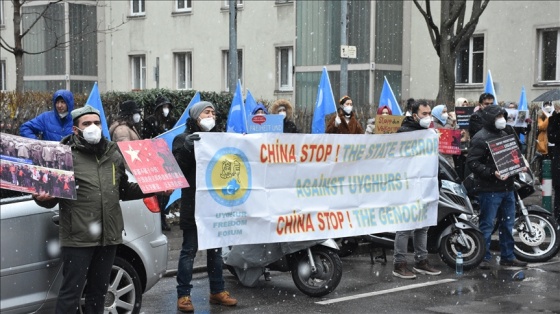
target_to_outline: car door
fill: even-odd
[[[1,227],[0,247],[1,255],[1,288],[0,313],[53,312],[62,275],[59,249],[57,220],[58,214],[55,209],[46,209],[38,206],[32,199],[30,195],[1,189],[0,213]]]

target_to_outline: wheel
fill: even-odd
[[[337,253],[332,249],[322,246],[313,246],[311,250],[314,262],[316,267],[316,271],[312,272],[308,257],[307,250],[303,250],[297,253],[294,261],[291,266],[292,277],[297,288],[305,294],[312,297],[320,297],[328,294],[336,289],[342,277],[342,263]]]
[[[443,238],[439,250],[440,257],[449,267],[456,268],[456,259],[458,251],[462,252],[463,260],[463,270],[469,270],[475,268],[482,262],[486,251],[485,241],[482,233],[474,229],[464,229],[463,232],[465,236],[468,246],[464,245],[459,242],[459,231],[457,230]],[[466,248],[470,246],[470,249]]]
[[[140,311],[142,300],[142,288],[138,274],[132,265],[124,259],[119,257],[116,257],[112,268],[108,291],[105,300],[105,309],[104,313],[119,314],[129,313],[132,314],[138,314]],[[83,291],[80,303],[80,313],[84,313],[85,296]]]
[[[549,260],[555,256],[560,250],[560,238],[558,234],[559,227],[556,221],[549,215],[537,213],[533,213],[529,215],[529,220],[534,231],[533,236],[529,233],[526,222],[523,217],[516,217],[513,230],[514,243],[514,255],[520,260],[531,262],[544,262]]]
[[[346,257],[351,255],[357,248],[359,244],[357,240],[354,238],[336,238],[335,241],[340,249],[336,253],[341,257]]]

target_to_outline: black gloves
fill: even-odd
[[[197,134],[190,134],[186,136],[185,140],[184,145],[187,150],[192,152],[194,149],[194,141],[196,141],[200,140],[200,136]]]

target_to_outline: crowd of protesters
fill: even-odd
[[[32,190],[36,201],[40,206],[51,207],[60,204],[62,217],[75,207],[90,210],[83,202],[84,194],[78,191],[77,200],[68,200],[76,188],[75,177],[64,172],[73,169],[73,160],[78,159],[86,163],[77,167],[83,170],[81,179],[86,186],[102,195],[108,191],[106,187],[95,187],[87,183],[93,178],[104,180],[103,175],[92,170],[97,167],[108,167],[104,162],[111,162],[118,165],[119,197],[111,198],[111,206],[118,208],[118,200],[144,197],[137,184],[128,182],[124,161],[113,142],[154,138],[174,127],[176,120],[171,112],[173,105],[166,97],[157,97],[154,113],[142,121],[142,109],[133,101],[126,101],[120,104],[119,116],[110,127],[112,142],[101,136],[100,112],[88,105],[75,110],[73,96],[70,91],[60,90],[52,95],[53,110],[42,114],[20,126],[22,137],[45,140],[41,142],[7,137],[0,146],[0,154],[28,161],[28,164],[13,161],[3,162],[0,175],[2,181]],[[513,178],[500,175],[486,144],[490,140],[513,134],[536,138],[537,150],[546,158],[553,159],[554,189],[559,190],[560,106],[546,101],[539,112],[537,134],[531,134],[531,119],[525,120],[529,126],[515,129],[506,125],[508,114],[504,107],[494,106],[496,100],[492,94],[482,93],[470,119],[468,129],[461,129],[461,155],[447,156],[448,162],[456,168],[462,178],[472,172],[478,187],[481,206],[480,226],[489,247],[481,268],[488,268],[490,263],[489,243],[496,216],[509,217],[500,230],[501,266],[527,266],[514,257],[512,229],[514,215]],[[181,218],[180,226],[183,231],[183,245],[178,267],[177,310],[184,312],[195,311],[191,299],[193,261],[198,250],[196,224],[194,219],[196,176],[194,141],[201,140],[196,132],[217,132],[215,108],[212,103],[201,101],[190,108],[185,131],[174,139],[172,148],[174,156],[191,186],[182,189]],[[85,300],[85,307],[95,312],[102,311],[102,298],[106,292],[108,276],[117,245],[122,239],[118,226],[111,226],[114,238],[110,245],[89,247],[91,243],[100,243],[97,238],[63,240],[64,277],[56,313],[65,313],[76,308],[80,298],[74,286],[83,287],[86,278],[96,283],[90,287],[91,298]],[[426,245],[426,228],[399,232],[395,244],[394,276],[406,279],[416,278],[414,273],[436,275],[442,273],[428,263]],[[399,132],[427,129],[458,129],[457,116],[444,103],[433,107],[426,102],[408,99],[405,116]],[[365,131],[358,119],[350,96],[343,96],[338,103],[337,111],[327,122],[326,133],[339,134],[375,134],[375,117],[371,117]],[[225,290],[221,264],[221,253],[219,249],[207,251],[210,290],[209,302],[233,307],[238,302]],[[253,114],[280,114],[284,116],[284,133],[298,133],[293,117],[293,104],[281,98],[268,108],[260,103]],[[415,237],[415,263],[413,272],[408,269],[405,256],[409,236]],[[102,278],[94,279],[86,276],[88,265],[95,267]],[[166,207],[170,191],[158,194],[160,208]],[[391,107],[379,106],[376,115],[392,115]],[[458,97],[455,107],[465,106],[469,104],[467,99]],[[559,201],[556,197],[554,215],[560,219]],[[61,224],[61,237],[67,236],[69,226]],[[103,264],[94,266],[96,257],[107,258]],[[166,220],[162,213],[162,230],[169,230]],[[516,104],[508,103],[505,108],[516,109]],[[87,250],[88,257],[84,259],[80,250]],[[518,139],[521,151],[525,142]],[[71,265],[74,260],[84,265]],[[117,224],[123,224],[120,215]],[[60,141],[68,146],[58,145]]]

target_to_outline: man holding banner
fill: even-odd
[[[408,240],[411,235],[413,236],[415,265],[413,271],[420,274],[431,275],[440,275],[442,272],[434,268],[429,264],[427,246],[427,234],[429,227],[422,227],[424,228],[396,232],[394,247],[394,265],[393,276],[399,277],[405,279],[415,279],[416,275],[408,269],[405,255],[408,250]],[[401,127],[397,133],[428,129],[432,124],[431,107],[424,101],[416,101],[411,108],[411,116],[407,116],[403,122]]]
[[[178,296],[177,309],[182,312],[194,312],[191,296],[193,267],[194,259],[198,250],[197,226],[195,220],[196,167],[194,147],[194,141],[199,141],[200,137],[196,132],[215,132],[215,109],[213,103],[202,101],[193,105],[189,112],[189,118],[187,119],[185,132],[178,135],[173,139],[172,152],[190,186],[182,189],[180,216],[180,227],[183,231],[183,239],[182,248],[179,259],[177,278],[177,292]],[[237,304],[237,300],[230,296],[229,292],[225,291],[222,267],[222,258],[221,249],[209,249],[207,253],[207,269],[209,277],[210,289],[209,303],[233,306]]]
[[[502,217],[499,223],[499,237],[501,256],[499,265],[508,266],[524,267],[528,264],[516,259],[514,253],[514,241],[512,232],[515,218],[514,176],[503,175],[499,171],[488,142],[502,138],[509,135],[505,132],[506,125],[505,110],[498,106],[487,105],[484,109],[479,111],[484,127],[471,139],[469,154],[467,158],[467,164],[474,175],[474,185],[480,205],[480,220],[479,227],[484,236],[486,243],[486,255],[480,265],[480,269],[489,269],[492,256],[490,250],[491,238],[494,227],[494,221],[498,215]],[[484,102],[491,103],[489,99]]]

